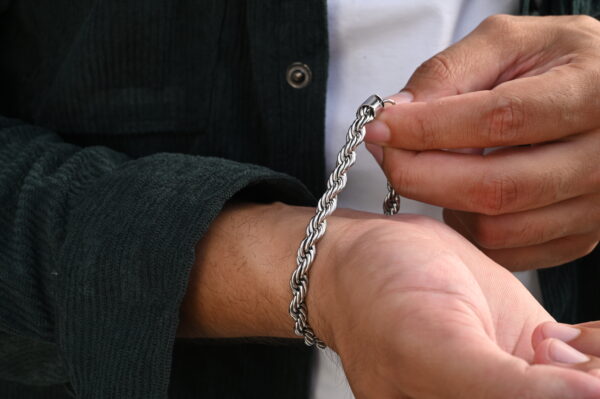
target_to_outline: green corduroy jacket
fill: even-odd
[[[296,341],[268,342],[175,340],[179,304],[184,294],[195,246],[225,203],[235,196],[250,201],[283,201],[294,204],[312,204],[324,185],[324,114],[328,51],[325,0],[52,0],[0,0],[0,398],[200,398],[307,398],[312,352]],[[540,273],[545,303],[555,316],[566,321],[600,319],[598,291],[593,282],[599,282],[598,251],[576,263]],[[576,13],[599,14],[599,1],[523,1],[522,12],[548,14]],[[313,81],[304,89],[294,89],[285,82],[286,67],[297,60],[311,66]]]

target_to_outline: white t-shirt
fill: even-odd
[[[518,0],[328,0],[329,43],[330,50],[326,116],[326,163],[328,171],[333,169],[338,151],[345,142],[346,131],[355,114],[357,106],[372,93],[386,96],[396,93],[403,87],[412,73],[421,63],[466,35],[488,16],[500,13],[515,13],[518,8]],[[386,193],[386,181],[381,169],[362,145],[357,153],[357,162],[349,174],[348,185],[339,198],[339,206],[380,213],[381,203]],[[319,352],[314,373],[312,399],[347,399],[353,397],[337,358],[330,350]],[[418,213],[442,220],[440,208],[403,198],[401,209],[402,213]],[[516,275],[539,300],[540,292],[536,272],[523,272]]]

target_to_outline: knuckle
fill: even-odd
[[[415,76],[429,80],[433,80],[437,83],[445,83],[452,79],[453,74],[452,71],[452,64],[447,55],[442,52],[437,54],[420,65],[415,72]]]
[[[486,117],[487,131],[488,138],[490,142],[499,145],[513,144],[518,138],[524,124],[524,110],[523,101],[516,96],[499,95],[493,100],[494,104],[491,110]]]
[[[569,16],[569,17],[574,25],[577,25],[586,28],[593,28],[597,30],[600,26],[597,19],[591,16],[583,14],[577,14],[579,15],[575,15]]]
[[[515,237],[519,237],[524,243],[526,245],[534,245],[546,243],[554,238],[552,234],[556,232],[550,230],[543,225],[530,223],[524,223],[517,229],[514,235]]]
[[[588,15],[570,15],[566,16],[553,17],[560,20],[559,29],[555,34],[555,41],[560,41],[561,45],[570,48],[579,50],[592,50],[591,54],[597,54],[599,44],[600,22],[595,18]]]
[[[436,148],[437,138],[437,130],[435,126],[434,121],[436,120],[435,116],[431,116],[428,118],[417,116],[414,121],[415,125],[415,131],[418,132],[418,143],[421,147],[425,149]]]
[[[509,218],[507,223],[512,223],[511,233],[507,235],[507,243],[515,244],[519,244],[519,246],[528,246],[542,244],[550,241],[555,238],[557,233],[553,226],[549,226],[545,223],[541,223],[533,221],[519,220],[515,218]]]
[[[484,178],[483,182],[477,186],[472,197],[475,203],[475,208],[485,215],[500,215],[514,208],[514,206],[520,195],[517,181],[513,178],[509,176],[501,176]]]
[[[391,165],[384,168],[387,176],[389,177],[391,183],[398,193],[400,193],[404,196],[410,197],[414,193],[417,182],[414,175],[406,168],[399,165]]]
[[[502,248],[506,240],[506,235],[494,222],[494,217],[486,215],[477,215],[474,217],[472,230],[473,238],[480,247],[488,249],[495,249]]]
[[[495,14],[497,15],[492,15],[488,17],[482,22],[481,26],[495,31],[510,32],[514,30],[512,28],[515,22],[515,16],[504,14]]]
[[[523,17],[503,14],[497,14],[489,17],[482,22],[478,29],[483,36],[485,41],[491,46],[498,47],[498,51],[508,54],[508,50],[513,53],[527,50],[527,44],[531,39],[531,31],[528,26],[524,21]]]

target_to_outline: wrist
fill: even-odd
[[[356,335],[352,332],[361,327],[356,320],[367,320],[372,311],[378,308],[375,304],[380,296],[379,289],[389,283],[388,279],[398,277],[394,267],[382,267],[380,257],[386,260],[384,264],[390,265],[390,257],[384,249],[396,247],[398,237],[402,237],[416,229],[424,231],[418,234],[429,234],[429,228],[418,227],[418,223],[407,221],[403,222],[379,215],[342,209],[334,213],[328,220],[328,230],[317,246],[317,255],[309,275],[309,289],[306,301],[309,321],[315,333],[326,345],[339,354],[356,345]]]
[[[261,204],[231,203],[219,214],[196,247],[196,258],[190,277],[188,287],[181,309],[180,337],[215,337],[225,338],[258,336],[294,338],[293,324],[285,312],[289,295],[289,278],[294,266],[294,248],[301,238],[302,228],[297,216],[299,209],[281,204]],[[291,226],[284,232],[286,220]]]
[[[309,286],[306,301],[309,322],[317,337],[333,350],[337,352],[340,336],[346,331],[347,317],[349,312],[348,301],[348,294],[352,291],[352,287],[360,283],[353,278],[353,271],[347,269],[349,258],[358,252],[356,247],[364,242],[364,238],[369,235],[368,231],[385,221],[380,220],[381,216],[352,210],[340,209],[328,218],[327,231],[317,245],[316,257],[309,273]]]
[[[181,309],[180,337],[248,337],[255,336],[268,337],[299,338],[294,333],[294,324],[288,312],[292,295],[289,282],[296,265],[296,255],[310,218],[314,215],[314,208],[289,206],[281,203],[266,204],[230,204],[220,213],[196,248],[196,259]],[[317,255],[309,273],[309,287],[306,301],[309,321],[318,337],[335,351],[336,345],[335,332],[340,331],[339,325],[343,325],[344,309],[338,296],[338,281],[344,272],[343,267],[344,258],[370,223],[363,213],[344,210],[339,210],[328,219],[328,230],[317,245]]]
[[[313,208],[289,206],[279,203],[265,205],[236,203],[227,206],[212,223],[208,231],[196,247],[196,260],[190,276],[188,287],[181,309],[180,337],[248,337],[252,336],[298,338],[294,333],[294,324],[288,313],[291,296],[289,281],[295,266],[296,254],[307,224],[314,212]],[[329,267],[329,243],[333,237],[325,237],[323,245],[319,244],[318,267],[325,270]],[[335,236],[329,232],[326,236]]]

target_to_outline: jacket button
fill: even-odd
[[[299,62],[295,62],[290,65],[287,69],[286,76],[287,83],[292,87],[297,89],[301,89],[305,87],[309,84],[312,79],[312,73],[309,67],[305,64]]]

